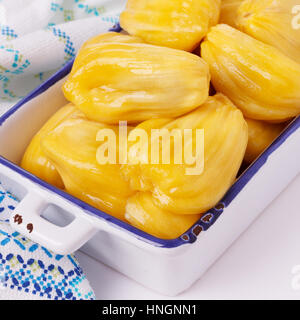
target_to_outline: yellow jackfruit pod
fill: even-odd
[[[21,162],[21,167],[26,170],[30,172],[46,182],[55,186],[59,188],[63,188],[64,186],[63,182],[59,174],[56,169],[53,165],[48,159],[43,152],[41,148],[41,141],[45,135],[58,126],[63,121],[68,118],[75,118],[84,117],[83,113],[79,110],[72,104],[68,104],[60,109],[53,115],[33,138],[30,143],[25,152]]]
[[[169,119],[160,119],[145,121],[132,130],[128,138],[129,142],[128,161],[130,165],[122,167],[122,171],[125,177],[130,183],[132,189],[142,192],[148,192],[152,194],[155,205],[174,214],[200,214],[215,206],[225,194],[234,181],[245,154],[248,138],[248,129],[242,114],[222,93],[209,98],[202,106],[190,113],[175,120]],[[148,132],[149,140],[142,139],[140,143],[133,143],[135,135],[139,135],[143,131]],[[163,146],[163,140],[169,141],[170,148]],[[157,134],[153,134],[153,129],[162,129]]]
[[[91,38],[82,45],[80,49],[80,54],[78,54],[75,60],[73,65],[72,72],[93,61],[99,58],[99,44],[109,43],[130,44],[130,43],[135,44],[139,44],[143,42],[140,38],[136,37],[115,32],[109,32],[107,33],[101,34]]]
[[[125,216],[127,221],[134,226],[156,237],[164,239],[174,239],[180,236],[196,223],[200,219],[201,215],[176,215],[160,208],[154,204],[151,193],[143,192],[135,195],[128,199],[127,203]]]
[[[261,120],[283,122],[300,114],[300,65],[284,55],[277,49],[263,43],[227,25],[221,24],[211,29],[201,47],[202,57],[209,63],[212,78],[212,82],[216,90],[224,94],[238,107],[242,110],[245,116],[252,119]]]
[[[43,138],[41,143],[43,151],[53,164],[63,179],[66,191],[93,206],[118,218],[124,220],[126,199],[133,193],[130,189],[129,184],[120,176],[120,169],[118,164],[99,164],[96,157],[98,149],[104,142],[97,141],[97,136],[100,129],[108,129],[117,130],[117,128],[109,127],[102,124],[82,119],[74,119],[65,121]]]
[[[263,151],[268,148],[271,144],[282,132],[286,126],[286,124],[273,124],[255,120],[246,119],[248,126],[249,139],[244,160],[247,164],[251,164]]]
[[[64,94],[68,100],[73,102],[78,108],[82,110],[89,119],[111,124],[118,123],[119,119],[134,123],[149,119],[166,116],[171,117],[177,117],[194,109],[200,105],[207,99],[210,79],[209,68],[204,60],[193,54],[178,50],[150,45],[142,43],[136,43],[136,38],[132,39],[128,36],[111,33],[97,37],[94,43],[88,45],[79,52],[69,78],[63,87]],[[111,43],[107,40],[111,36]],[[100,40],[105,36],[105,41]]]
[[[185,1],[179,0],[154,0],[150,1],[146,0],[128,0],[126,8],[121,14],[120,19],[121,27],[126,30],[129,34],[137,36],[141,38],[148,43],[192,52],[199,44],[208,31],[209,27],[218,23],[220,11],[220,4],[221,0],[189,0]]]
[[[298,63],[300,63],[300,4],[299,0],[245,0],[239,8],[236,22],[237,26],[240,30],[265,43],[273,46]]]
[[[221,2],[221,6],[220,23],[230,25],[234,27],[236,26],[237,12],[239,7],[244,0],[222,0]]]

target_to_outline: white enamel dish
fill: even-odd
[[[61,91],[61,86],[72,67],[72,61],[0,118],[0,182],[21,200],[12,217],[11,223],[16,230],[56,253],[67,254],[81,248],[84,252],[146,286],[158,292],[168,295],[176,295],[191,286],[234,241],[240,236],[268,205],[289,183],[300,171],[300,118],[294,120],[282,134],[239,178],[219,204],[208,213],[182,236],[173,240],[158,239],[135,228],[91,206],[48,184],[19,167],[20,160],[31,139],[52,114],[67,103]],[[13,217],[17,214],[22,216],[22,223],[18,224]],[[30,223],[33,229],[27,227]]]

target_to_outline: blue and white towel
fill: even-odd
[[[73,58],[84,41],[96,35],[106,31],[118,21],[120,13],[126,4],[126,0],[0,0],[0,114],[4,112],[21,98],[44,81],[54,72],[65,64],[69,59]]]
[[[62,256],[54,253],[24,237],[20,233],[13,231],[9,224],[9,218],[19,201],[10,193],[4,190],[0,185],[0,300],[7,299],[23,299],[27,300],[32,299],[69,300],[92,300],[96,298],[87,280],[74,255]]]
[[[118,21],[120,13],[126,4],[126,0],[0,0],[0,115],[45,80],[53,73],[64,65],[69,59],[73,58],[83,42],[91,37],[106,31]],[[73,255],[63,256],[54,254],[43,247],[27,239],[18,233],[13,231],[8,222],[9,216],[18,202],[13,195],[2,189],[0,180],[0,299],[70,299],[95,299],[94,294],[86,278]]]

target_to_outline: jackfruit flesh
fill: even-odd
[[[129,34],[137,36],[141,38],[148,43],[192,52],[199,44],[208,31],[209,27],[218,23],[220,12],[220,0],[163,0],[165,1],[155,0],[150,1],[144,0],[128,0],[126,8],[122,13],[120,17],[120,24]]]
[[[95,38],[80,50],[70,75],[63,88],[66,98],[71,101],[91,120],[114,124],[122,120],[132,123],[140,122],[152,118],[158,118],[163,116],[176,117],[186,113],[196,108],[204,102],[208,97],[210,77],[208,67],[205,61],[196,55],[182,51],[145,44],[141,42],[137,43],[135,38],[124,35],[109,33]]]
[[[202,44],[201,48],[202,56],[209,64],[212,78],[212,83],[216,90],[226,95],[235,105],[241,109],[246,117],[251,119],[271,121],[283,122],[300,114],[300,65],[283,54],[277,49],[261,42],[227,25],[222,24],[213,27]]]

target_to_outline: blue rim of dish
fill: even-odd
[[[175,248],[185,244],[190,244],[195,242],[200,233],[207,230],[216,222],[223,212],[242,190],[247,184],[264,165],[267,161],[269,156],[283,144],[294,132],[300,128],[300,117],[297,117],[271,145],[238,179],[232,186],[223,198],[217,205],[202,216],[200,220],[195,223],[191,228],[178,238],[169,240],[161,239],[142,231],[108,214],[97,209],[61,190],[47,183],[8,160],[0,156],[0,163],[35,183],[50,191],[55,193],[83,209],[88,213],[101,218],[116,225],[117,226],[128,231],[139,239],[160,247],[167,248]],[[74,58],[47,80],[0,117],[0,126],[11,116],[26,103],[44,92],[57,82],[66,76],[71,70],[74,60]],[[110,31],[118,32],[122,30],[119,25],[115,25]]]

